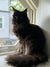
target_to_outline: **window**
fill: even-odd
[[[4,26],[4,18],[2,17],[0,17],[0,30],[2,30]]]
[[[0,28],[2,28],[2,18],[0,18]]]
[[[16,48],[16,44],[20,41],[16,39],[18,38],[16,38],[12,31],[12,18],[13,10],[11,6],[12,6],[16,9],[20,11],[23,11],[25,9],[18,0],[11,0],[10,3],[10,9],[9,18],[10,16],[9,21],[9,28],[8,26],[9,30],[9,38],[4,39],[6,38],[0,40],[0,55],[1,55],[14,52],[15,50],[16,52],[17,46]],[[0,21],[0,27],[3,27],[2,23],[3,19],[1,16]],[[5,15],[8,14],[4,11],[2,11],[6,13]],[[5,19],[5,16],[4,17]],[[6,26],[5,25],[5,27],[6,27]],[[5,35],[6,35],[6,34],[5,33]],[[17,40],[17,43],[16,41]]]
[[[0,29],[2,29],[3,27],[5,27],[6,29],[9,28],[8,30],[10,31],[7,33],[9,36],[7,39],[3,39],[3,41],[1,39],[0,46],[2,44],[2,45],[5,44],[5,45],[0,47],[0,54],[7,54],[7,53],[12,53],[13,52],[16,51],[17,47],[16,45],[17,45],[17,43],[19,42],[19,40],[17,40],[17,38],[15,37],[15,35],[13,34],[13,32],[12,32],[12,14],[13,14],[13,10],[11,6],[13,6],[14,8],[17,9],[17,10],[22,11],[25,10],[26,7],[28,12],[28,16],[30,20],[30,23],[34,23],[36,19],[36,9],[33,7],[33,5],[32,5],[33,3],[32,3],[32,0],[10,0],[10,2],[7,2],[7,3],[11,3],[8,6],[10,6],[10,10],[8,10],[8,12],[6,13],[6,12],[4,13],[4,18],[3,17],[0,17]],[[4,22],[6,19],[7,18],[7,20],[9,21],[9,24],[4,26]],[[8,16],[5,17],[5,15],[8,13]],[[9,16],[9,18],[7,18]],[[18,41],[16,42],[16,40]],[[3,11],[2,14],[3,14]],[[7,24],[7,21],[6,24]],[[5,18],[5,20],[4,19]],[[5,42],[5,41],[7,41]],[[9,0],[8,0],[9,1]],[[4,7],[4,6],[3,6]],[[6,27],[7,27],[7,28]],[[4,34],[4,33],[3,33]],[[9,34],[8,33],[9,33]],[[5,35],[6,35],[6,34]],[[16,42],[16,43],[15,42]],[[15,44],[14,44],[15,43]],[[13,44],[13,45],[12,45]]]
[[[36,1],[28,0],[19,0],[24,7],[28,9],[28,16],[30,20],[31,25],[32,23],[35,24],[36,22],[36,10],[37,8],[35,3],[34,2]],[[37,1],[36,3],[38,3]]]

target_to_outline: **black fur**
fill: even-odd
[[[32,24],[31,25],[27,16],[27,10],[23,11],[24,12],[17,11],[17,10],[13,8],[14,12],[12,21],[13,25],[13,31],[17,37],[18,37],[20,41],[20,45],[18,46],[20,46],[19,51],[19,55],[12,55],[7,58],[8,64],[10,64],[16,67],[18,66],[19,67],[30,67],[34,65],[35,66],[39,64],[40,63],[44,62],[48,60],[46,53],[44,52],[44,48],[46,41],[43,31],[39,26]],[[22,55],[22,56],[21,57],[21,55]]]

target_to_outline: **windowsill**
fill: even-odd
[[[0,55],[6,55],[10,53],[11,52],[15,51],[16,52],[18,48],[19,40],[17,40],[17,42],[13,45],[8,45],[0,47]]]

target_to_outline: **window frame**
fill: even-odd
[[[31,21],[29,22],[32,22],[34,25],[36,22],[36,8],[35,8],[31,5],[29,0],[25,0],[26,1],[24,2],[25,1],[23,0],[19,0],[20,2],[23,1],[22,3],[21,4],[26,8],[28,8],[28,16]],[[8,45],[1,47],[0,48],[1,48],[0,51],[1,52],[0,55],[7,55],[11,53],[17,52],[17,45],[19,45],[19,40],[17,40],[17,42],[13,45]],[[33,18],[31,20],[32,15],[33,13]],[[10,1],[12,0],[9,0],[9,4],[10,6]],[[24,3],[25,3],[25,7],[24,4]],[[29,4],[30,4],[30,5],[29,6]],[[10,9],[9,10],[10,12]],[[31,12],[30,13],[30,11],[31,11]],[[31,17],[30,18],[30,16],[31,16]],[[12,50],[11,51],[11,49],[12,49]]]
[[[2,28],[0,28],[0,30],[3,30],[4,28],[4,18],[5,17],[1,16],[0,17],[2,20]]]
[[[19,0],[24,7],[28,9],[28,14],[29,12],[28,16],[30,20],[30,22],[33,22],[31,23],[36,24],[36,16],[37,6],[34,4],[32,0]],[[31,18],[32,16],[33,13],[33,19]]]

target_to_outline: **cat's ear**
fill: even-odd
[[[25,13],[27,14],[27,9],[25,9],[24,12]]]
[[[16,9],[13,7],[12,7],[14,12],[16,12]]]
[[[13,7],[12,7],[14,12],[20,12],[17,10]]]
[[[12,7],[14,12],[15,12],[19,13],[18,9],[17,11],[14,7]]]

